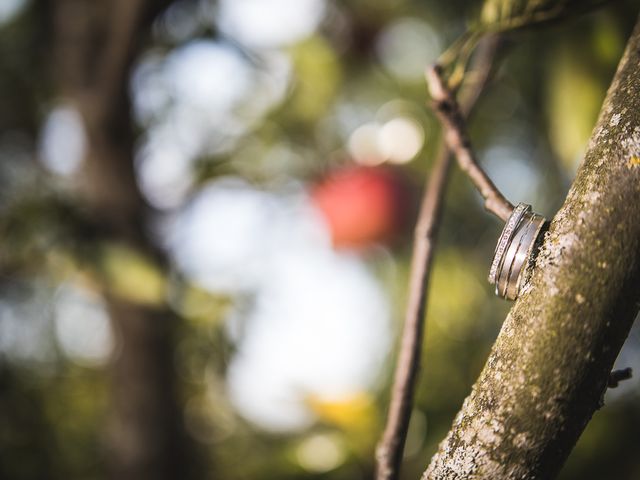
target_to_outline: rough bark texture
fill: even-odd
[[[530,277],[521,296],[509,313],[484,369],[425,474],[423,480],[492,479],[551,479],[557,474],[594,412],[600,407],[609,374],[640,306],[640,100],[640,28],[637,24],[607,96],[585,158],[566,200],[546,233]]]

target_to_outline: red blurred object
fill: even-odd
[[[354,166],[335,171],[311,188],[311,199],[322,213],[329,227],[335,248],[359,248],[375,243],[387,242],[403,232],[414,209],[411,193],[412,189],[407,179],[397,171],[387,167],[368,167]]]

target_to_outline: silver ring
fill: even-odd
[[[521,285],[530,264],[534,246],[546,219],[532,211],[530,206],[520,203],[508,220],[497,244],[489,275],[489,282],[495,284],[495,294],[509,300],[515,300],[520,292]]]
[[[508,244],[512,237],[515,230],[525,213],[531,209],[531,206],[520,202],[514,209],[507,221],[500,236],[494,252],[494,257],[491,265],[488,279],[491,284],[496,283],[496,276],[499,267],[503,259],[504,254]]]
[[[503,297],[513,301],[516,298],[519,290],[521,274],[528,259],[528,246],[533,244],[537,231],[534,224],[536,215],[532,214],[527,225],[523,227],[523,233],[520,238],[518,245],[513,256],[512,266],[508,274],[507,287],[503,294]]]
[[[503,297],[507,298],[512,282],[513,273],[520,271],[523,263],[522,255],[518,255],[521,246],[529,231],[529,227],[534,216],[530,215],[523,219],[521,225],[514,234],[505,253],[501,267],[498,273],[498,281],[496,284],[496,294]]]

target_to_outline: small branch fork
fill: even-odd
[[[437,236],[452,158],[451,152],[455,152],[464,171],[474,178],[474,183],[483,185],[483,196],[491,199],[487,208],[502,218],[508,217],[513,207],[499,192],[477,164],[471,151],[464,127],[464,121],[488,81],[500,40],[497,35],[482,44],[476,57],[477,73],[474,83],[463,93],[467,93],[463,108],[458,105],[453,96],[445,87],[439,75],[432,82],[437,95],[433,97],[437,105],[447,105],[446,111],[455,116],[447,116],[447,122],[443,121],[448,145],[442,144],[434,164],[424,194],[416,227],[411,266],[408,301],[398,360],[395,371],[387,420],[383,434],[376,450],[376,480],[394,480],[398,478],[408,426],[412,409],[416,380],[419,367],[427,300],[427,289],[433,257],[435,240]],[[467,155],[463,161],[459,160],[462,154]]]
[[[609,377],[608,384],[608,388],[617,388],[621,381],[627,380],[632,378],[632,368],[624,368],[626,369],[616,370],[612,371]]]
[[[506,222],[515,207],[506,199],[479,165],[475,154],[471,147],[470,141],[466,129],[466,122],[454,95],[447,87],[442,77],[441,70],[437,64],[427,69],[426,76],[427,82],[433,102],[433,109],[441,121],[444,131],[444,138],[450,150],[455,156],[461,169],[467,174],[485,200],[484,206],[487,210]]]

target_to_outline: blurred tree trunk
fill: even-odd
[[[608,93],[583,163],[563,206],[554,219],[541,247],[532,276],[525,286],[525,290],[508,315],[483,371],[423,477],[431,480],[482,479],[551,479],[557,474],[594,412],[601,407],[610,371],[637,314],[640,303],[640,145],[640,24],[637,24]]]
[[[145,231],[150,210],[144,202],[136,183],[133,161],[134,136],[128,87],[132,62],[148,32],[150,21],[167,2],[138,0],[54,0],[53,30],[54,40],[53,70],[60,96],[79,110],[84,122],[88,139],[88,149],[78,184],[80,199],[91,215],[113,241],[142,251],[151,256],[161,265],[166,264],[166,259]],[[166,306],[150,306],[107,293],[106,300],[119,343],[113,365],[112,414],[107,437],[107,456],[112,477],[121,480],[188,478],[187,451],[175,386],[173,362],[173,334],[177,319]]]

